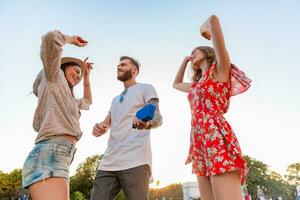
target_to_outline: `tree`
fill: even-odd
[[[117,196],[116,196],[114,200],[126,200],[125,196],[123,191],[121,190]]]
[[[247,160],[248,164],[249,171],[247,179],[247,186],[249,193],[252,197],[252,199],[257,199],[257,186],[259,185],[262,189],[267,197],[271,197],[272,199],[276,199],[280,196],[284,198],[285,199],[293,199],[294,197],[294,189],[285,181],[281,175],[275,172],[270,170],[266,164],[260,161],[254,159],[248,156],[245,156],[246,160]]]
[[[85,198],[83,194],[79,191],[76,191],[71,194],[71,199],[74,200],[85,200]]]
[[[22,182],[21,184],[22,178],[22,173],[21,169],[16,169],[9,173],[5,173],[1,171],[0,172],[0,200],[9,199],[13,196],[16,196],[16,191],[20,191],[22,188]]]
[[[287,174],[285,176],[290,184],[293,185],[300,185],[300,162],[296,163],[294,163],[289,165],[286,171]]]
[[[149,192],[149,198],[150,200],[161,199],[161,198],[163,195],[168,199],[172,198],[172,200],[182,200],[183,198],[183,193],[182,184],[178,183],[176,183],[167,186],[163,188],[155,189],[150,189]]]
[[[256,193],[257,189],[257,185],[259,185],[266,194],[266,187],[263,186],[267,185],[267,176],[268,178],[267,171],[267,165],[260,161],[258,161],[248,156],[245,156],[245,160],[246,159],[248,163],[248,167],[249,171],[247,179],[247,186],[249,193],[253,198],[251,199],[257,199]]]
[[[83,195],[85,199],[90,199],[92,187],[92,183],[97,171],[98,166],[102,156],[98,155],[94,155],[94,156],[89,157],[84,161],[86,162],[81,163],[77,169],[75,175],[70,178],[70,191],[72,199],[73,200],[75,198],[74,193],[77,192],[76,194],[76,198],[80,196],[79,192]]]

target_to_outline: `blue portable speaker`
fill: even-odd
[[[137,111],[136,116],[139,119],[145,122],[152,120],[154,118],[154,114],[155,112],[156,106],[152,104],[148,104],[142,108],[141,109]]]

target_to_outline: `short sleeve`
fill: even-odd
[[[231,85],[230,92],[230,96],[234,96],[242,93],[248,90],[252,81],[246,76],[244,72],[240,70],[233,64],[231,64],[230,79],[230,87]],[[205,82],[208,78],[208,77],[212,75],[214,70],[215,70],[216,64],[214,62],[208,71],[209,72],[205,74],[203,78]]]
[[[116,98],[117,97],[113,98],[113,101],[112,99],[110,107],[108,112],[109,113],[107,114],[112,113],[113,110],[112,110],[114,106],[113,105]]]
[[[231,91],[230,95],[233,96],[240,94],[246,91],[250,87],[250,83],[252,82],[245,74],[243,71],[239,70],[236,66],[232,64],[231,67],[230,79],[231,83]]]
[[[83,97],[84,98],[76,99],[76,101],[80,110],[89,110],[89,107],[91,104],[88,99],[87,99]]]
[[[155,99],[159,99],[157,93],[155,89],[152,85],[148,84],[145,84],[144,87],[145,87],[144,90],[144,101],[147,102],[150,100],[154,98]]]

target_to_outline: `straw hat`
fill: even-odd
[[[83,61],[77,58],[69,57],[62,57],[61,60],[61,65],[65,64],[66,63],[71,62],[75,63],[79,65],[82,71],[81,75],[82,73],[83,75],[84,70],[83,69]]]
[[[83,67],[83,61],[77,58],[69,57],[62,57],[61,60],[61,65],[66,63],[71,62],[75,63],[80,66],[81,70],[82,70],[81,77],[82,77],[84,72]],[[33,87],[33,92],[36,97],[38,97],[38,87],[40,84],[42,77],[44,73],[44,70],[41,70],[37,76],[34,82]]]

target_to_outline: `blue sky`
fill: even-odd
[[[172,87],[173,79],[182,60],[195,46],[211,44],[199,36],[199,27],[209,15],[214,14],[219,16],[232,62],[241,68],[254,81],[249,91],[232,99],[231,107],[225,116],[231,124],[240,142],[243,152],[266,163],[275,170],[283,174],[288,164],[300,161],[299,152],[299,130],[300,96],[298,87],[300,86],[298,55],[300,51],[299,1],[295,0],[282,1],[278,0],[254,1],[150,1],[35,1],[18,1],[0,0],[0,72],[2,76],[0,80],[1,94],[0,103],[2,110],[0,117],[0,170],[9,171],[15,168],[21,168],[25,158],[32,147],[36,134],[31,127],[32,119],[37,100],[33,95],[29,95],[35,75],[40,71],[42,67],[39,55],[41,36],[50,30],[57,29],[68,35],[81,35],[90,42],[86,48],[78,48],[71,46],[65,46],[63,55],[83,58],[87,56],[96,64],[91,76],[94,103],[89,111],[82,114],[81,123],[84,135],[78,145],[78,150],[71,168],[71,174],[75,172],[77,165],[87,157],[96,154],[103,153],[106,147],[108,135],[96,139],[91,135],[92,125],[104,118],[109,108],[111,99],[122,91],[122,84],[116,80],[116,66],[121,55],[133,56],[141,62],[142,66],[138,81],[152,84],[157,90],[160,100],[160,105],[165,124],[160,128],[152,131],[153,170],[154,180],[159,179],[163,185],[175,182],[196,181],[189,166],[184,166],[189,144],[190,112],[185,94],[175,91]],[[78,86],[75,93],[80,98],[82,87]]]

